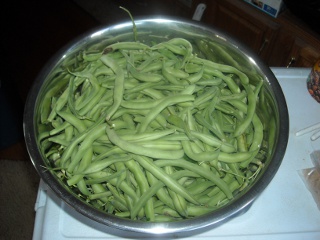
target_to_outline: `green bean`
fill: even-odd
[[[197,72],[194,74],[190,75],[187,77],[186,78],[187,81],[191,83],[195,83],[199,81],[202,77],[204,72],[204,67],[202,66],[201,70]]]
[[[62,94],[61,94],[50,113],[47,119],[48,122],[52,122],[55,117],[56,117],[57,111],[59,111],[67,104],[68,100],[69,91],[69,87],[68,86]]]
[[[75,171],[74,174],[84,174],[84,175],[92,173],[98,172],[106,168],[112,164],[116,162],[123,162],[127,161],[131,159],[131,157],[126,155],[124,156],[118,156],[114,155],[113,157],[108,157],[102,160],[98,161],[94,161],[83,171],[79,172]]]
[[[230,65],[238,69],[242,69],[242,68],[237,61],[235,61],[231,55],[225,50],[225,46],[220,46],[215,42],[211,41],[207,41],[207,43],[211,48],[215,48],[214,49],[215,54],[219,55],[219,59],[223,60],[223,63],[226,64]]]
[[[161,99],[166,96],[163,93],[163,92],[157,90],[152,88],[146,88],[141,91],[141,92],[146,95],[149,96],[154,99]]]
[[[196,85],[192,84],[194,85],[190,85],[183,88],[180,92],[180,94],[190,94],[190,95],[194,93],[196,88]]]
[[[70,142],[72,139],[74,135],[74,127],[70,125],[71,126],[67,126],[65,129],[65,139]]]
[[[161,61],[157,61],[157,62],[152,63],[147,66],[146,66],[141,69],[141,67],[142,63],[138,68],[138,70],[139,70],[143,73],[151,72],[155,72],[161,70],[163,66]]]
[[[80,192],[86,196],[90,196],[91,193],[90,192],[87,187],[83,178],[81,178],[77,183],[77,187],[80,191]]]
[[[237,147],[240,152],[244,152],[248,151],[246,140],[245,138],[247,137],[243,134],[237,137]]]
[[[240,121],[244,120],[243,119],[243,116],[241,112],[238,111],[232,106],[228,104],[223,102],[218,102],[220,103],[215,104],[215,108],[221,112],[226,114],[231,115],[235,117]]]
[[[109,192],[103,185],[99,184],[93,184],[91,185],[93,192],[93,193],[97,194],[106,193],[104,192]],[[99,200],[104,201],[102,202],[108,203],[109,201],[107,197],[100,197]]]
[[[218,159],[218,160],[222,162],[229,163],[243,162],[249,159],[255,155],[256,153],[256,151],[254,150],[252,151],[247,152],[243,152],[229,153],[219,152]]]
[[[187,124],[179,117],[175,115],[171,115],[167,117],[167,121],[180,129],[182,129],[186,135],[187,135],[190,140],[195,140],[195,139],[191,134],[191,132]]]
[[[122,117],[123,121],[126,122],[128,130],[129,129],[130,129],[134,130],[135,128],[135,122],[134,124],[132,116],[128,114],[124,114]]]
[[[115,162],[114,164],[116,171],[116,172],[120,172],[121,173],[119,177],[117,178],[117,182],[116,187],[119,188],[120,183],[126,180],[127,178],[127,176],[128,172],[126,167],[124,163],[122,162]]]
[[[227,198],[228,198],[224,192],[220,192],[218,193],[212,197],[210,201],[206,204],[210,207],[213,207],[217,205],[219,206],[222,202],[224,200]],[[228,185],[230,189],[231,192],[235,191],[239,186],[239,183],[236,181],[231,182],[229,185]]]
[[[205,59],[195,58],[193,58],[189,60],[191,61],[189,62],[194,63],[201,65],[202,64],[206,67],[208,67],[204,69],[207,69],[209,72],[210,67],[212,69],[218,69],[220,70],[215,72],[220,75],[219,71],[229,73],[233,73],[239,76],[241,80],[241,82],[245,85],[249,83],[247,76],[237,69],[231,66],[230,66],[223,64],[216,63]],[[230,81],[229,84],[231,84],[232,88],[236,86]],[[236,89],[237,88],[233,89],[236,90]]]
[[[77,172],[78,171],[80,172],[85,170],[91,162],[93,158],[93,147],[91,146],[87,148],[77,168]],[[85,141],[83,144],[87,144]],[[79,149],[79,153],[81,150],[82,149]],[[71,165],[70,163],[69,167]]]
[[[242,171],[240,170],[239,165],[238,163],[229,163],[228,165],[230,169],[235,176],[235,177],[240,185],[242,185],[244,182],[245,177]]]
[[[116,112],[120,105],[122,100],[124,89],[124,71],[116,64],[114,60],[106,55],[105,55],[100,58],[100,59],[104,64],[108,66],[112,69],[116,76],[115,82],[115,86],[113,92],[113,105],[108,109],[108,113],[106,119],[109,120],[111,119],[112,115]]]
[[[197,106],[198,106],[203,103],[208,101],[214,97],[212,96],[215,96],[219,89],[218,87],[214,86],[212,87],[208,90],[203,93],[194,100],[194,105]]]
[[[92,89],[88,92],[89,94],[83,101],[77,104],[77,106],[75,106],[75,110],[76,112],[81,109],[85,106],[90,103],[92,99],[96,96],[97,92],[99,91],[100,85],[95,76],[88,70],[87,70],[83,72],[76,72],[70,73],[76,76],[84,79],[88,79],[92,87]],[[69,90],[68,105],[69,107],[73,105],[73,101],[72,92],[76,90],[72,88],[75,81],[74,79],[72,82],[71,80],[71,87],[69,84]],[[69,101],[72,100],[71,102]]]
[[[95,180],[93,179],[100,179],[109,177],[107,181],[111,184],[115,186],[116,186],[127,195],[135,202],[138,200],[138,196],[134,189],[130,186],[128,184],[126,181],[122,181],[122,182],[118,184],[118,181],[116,177],[110,177],[113,176],[112,174],[104,172],[102,172],[103,174],[100,172],[94,172],[96,173],[92,173],[85,175],[90,178],[92,179],[86,180],[86,182],[90,180],[93,181]],[[94,184],[95,184],[95,182],[91,183]]]
[[[112,126],[115,130],[126,129],[127,127],[127,123],[122,120],[118,119],[113,121],[112,122]]]
[[[101,87],[96,94],[91,100],[90,103],[89,103],[85,106],[79,111],[80,116],[82,116],[86,115],[89,111],[93,109],[95,105],[96,105],[106,92],[107,90],[106,88],[102,87]]]
[[[111,184],[110,183],[106,183],[106,186],[112,194],[112,196],[117,202],[121,203],[122,207],[121,205],[122,211],[124,211],[129,210],[127,206],[126,201],[121,193],[119,193],[117,189]]]
[[[127,212],[117,212],[113,213],[118,217],[123,218],[129,218],[131,214],[129,211],[125,211]]]
[[[144,72],[144,73],[139,72],[129,64],[128,67],[128,69],[131,75],[135,78],[141,81],[148,82],[158,82],[163,79],[163,76],[159,74],[147,72],[148,73]]]
[[[123,150],[116,146],[112,146],[112,147],[106,149],[108,150],[104,150],[103,153],[102,153],[94,158],[94,161],[99,161],[104,159],[115,154],[121,154],[126,153]]]
[[[207,42],[208,41],[198,40],[194,42],[196,43],[196,45],[199,49],[202,54],[204,54],[205,58],[211,61],[217,62],[218,60],[216,55],[214,54],[213,53]]]
[[[247,167],[251,161],[256,155],[259,152],[263,138],[263,127],[261,122],[259,118],[258,117],[254,117],[253,119],[254,131],[253,139],[251,145],[249,149],[250,151],[255,153],[256,154],[252,154],[251,158],[247,159],[248,160],[242,163],[241,162],[241,167]]]
[[[148,125],[162,110],[171,105],[183,102],[186,102],[194,100],[194,96],[190,95],[176,95],[172,96],[169,96],[165,98],[154,108],[150,111],[146,117],[144,122],[141,125],[138,131],[140,133],[144,132],[146,129]]]
[[[128,168],[134,175],[137,182],[138,183],[141,194],[146,193],[144,192],[149,191],[149,185],[145,175],[142,171],[140,167],[134,160],[131,160],[125,163]],[[154,219],[154,212],[153,203],[152,199],[150,199],[146,202],[145,207],[145,213],[148,220],[149,221],[153,221]],[[131,217],[136,217],[134,216],[133,216]]]
[[[131,93],[140,92],[145,89],[152,88],[155,86],[161,85],[163,83],[161,82],[143,82],[141,83],[140,83],[133,87],[129,89],[126,89],[125,92],[126,94]]]
[[[191,108],[188,108],[186,112],[186,117],[187,127],[192,131],[197,131],[199,130],[199,126],[196,125],[196,122],[191,111]]]
[[[152,141],[140,141],[136,143],[144,147],[158,149],[170,151],[179,150],[183,149],[182,148],[181,143],[178,141],[169,141],[171,142],[160,140],[156,140]]]
[[[93,200],[103,198],[107,198],[113,195],[112,194],[110,191],[106,191],[104,192],[91,194],[87,197],[91,200]]]
[[[244,85],[248,95],[248,105],[246,117],[238,126],[237,124],[234,134],[235,138],[236,137],[242,134],[247,128],[251,122],[253,117],[255,113],[256,105],[256,98],[254,93],[252,89],[249,85]]]
[[[184,218],[185,218],[188,216],[187,209],[187,203],[185,199],[175,192],[170,189],[168,189],[168,192],[171,197],[173,201],[174,206],[176,210],[179,214],[180,215]],[[172,167],[170,166],[165,166],[164,169],[167,174],[172,175],[173,171],[174,172]]]
[[[155,161],[156,166],[173,166],[182,167],[189,170],[194,172],[202,176],[216,184],[228,197],[230,199],[234,198],[233,197],[232,193],[226,183],[218,177],[212,174],[211,171],[207,170],[204,169],[195,164],[194,164],[182,159],[178,159],[173,161],[159,160]]]
[[[169,43],[171,42],[163,42],[156,45],[151,48],[154,49],[168,49],[170,51],[171,55],[172,53],[180,55],[185,55],[186,53],[186,49],[179,47],[181,46],[177,46],[174,44]],[[176,56],[174,55],[173,55],[174,57]],[[162,51],[161,53],[163,53]]]
[[[94,76],[97,78],[102,75],[102,76],[104,75],[108,75],[110,79],[115,79],[115,75],[114,77],[113,72],[111,68],[107,67],[107,66],[102,64],[102,65],[96,67],[96,69],[94,71]]]
[[[189,185],[187,188],[187,190],[193,195],[199,194],[200,193],[213,186],[215,186],[215,183],[211,182],[212,181],[207,181],[202,179],[202,182],[201,183],[196,180],[196,184],[190,187]]]
[[[191,43],[185,39],[181,38],[174,38],[168,41],[169,44],[173,44],[179,46],[183,46],[185,49],[186,50],[184,54],[184,58],[182,62],[181,67],[184,67],[185,64],[190,57],[191,57],[193,48]]]
[[[147,173],[147,176],[150,183],[151,181],[151,185],[149,190],[143,194],[133,207],[133,211],[135,212],[134,216],[145,204],[148,199],[149,199],[154,195],[161,191],[165,184],[161,181],[156,180],[150,173]],[[188,170],[183,170],[175,172],[169,176],[176,180],[181,178],[185,176],[198,177],[200,176]],[[170,208],[174,208],[174,206],[172,200],[167,195],[165,196],[161,196],[162,192],[158,196],[159,199],[163,201],[165,205],[169,206]]]
[[[144,57],[143,61],[137,68],[138,71],[141,71],[150,72],[154,70],[144,70],[147,68],[152,64],[155,63],[159,63],[159,59],[163,57],[162,56],[160,53],[156,52],[151,52],[149,53],[144,53],[143,56]],[[159,70],[161,67],[158,69],[155,70]]]
[[[230,100],[243,100],[247,95],[246,91],[241,91],[241,93],[238,93],[225,96],[219,96],[219,99],[223,101],[227,101],[228,102]]]
[[[114,119],[116,119],[120,117],[123,117],[121,116],[125,114],[138,115],[136,114],[142,115],[146,115],[148,112],[148,110],[144,109],[134,109],[120,108],[119,110],[115,112],[111,119],[111,121]]]
[[[165,61],[163,61],[163,63],[162,72],[161,72],[165,78],[170,83],[174,85],[178,85],[180,84],[179,79],[170,72],[170,68],[166,66]]]
[[[70,186],[78,184],[80,180],[81,181],[83,179],[84,175],[78,174],[79,175],[74,175],[67,180],[67,184]]]
[[[85,183],[89,185],[97,183],[109,182],[112,179],[120,177],[125,171],[126,170],[119,170],[121,171],[117,171],[116,173],[101,177],[97,178],[93,178],[86,180],[85,179]],[[118,183],[117,185],[119,185]]]
[[[132,142],[147,141],[156,140],[172,134],[176,132],[175,131],[174,129],[168,129],[164,130],[156,131],[152,132],[148,132],[139,134],[130,134],[120,135],[122,139],[128,141]]]
[[[261,78],[254,90],[255,96],[257,99],[258,97],[259,93],[260,94],[262,86],[263,86],[264,82]]]
[[[155,213],[159,215],[163,215],[168,216],[175,218],[181,218],[181,213],[180,215],[176,209],[165,206],[161,206],[156,208],[155,209]]]
[[[230,183],[231,183],[235,180],[233,175],[229,173],[227,173],[223,176],[221,176],[221,178],[226,184],[230,185]],[[220,192],[221,192],[220,188],[217,186],[213,187],[207,194],[208,196],[212,198],[212,197]]]
[[[221,151],[227,152],[231,153],[236,151],[235,147],[228,143],[222,141],[216,138],[212,135],[210,135],[202,133],[195,131],[191,131],[191,135],[192,135],[197,138],[209,145],[221,149]]]
[[[59,136],[59,135],[57,136],[53,136],[47,139],[51,142],[52,142],[62,145],[60,146],[65,146],[65,147],[69,145],[70,143],[71,142],[66,140],[64,134],[63,136]]]
[[[76,167],[81,160],[83,156],[90,148],[93,142],[94,141],[98,138],[103,135],[106,127],[105,124],[102,124],[98,126],[91,131],[89,136],[88,137],[84,139],[77,152],[75,156],[71,158],[71,161],[67,169],[68,172],[73,172]],[[84,169],[79,169],[79,172],[82,172],[83,170]]]
[[[276,122],[276,120],[274,116],[270,119],[269,126],[268,130],[269,128],[268,142],[268,155],[271,156],[272,156],[273,153],[272,150],[275,143],[276,133],[277,130],[276,125],[277,127]]]
[[[186,62],[184,69],[187,73],[191,74],[192,73],[197,73],[201,72],[202,68],[203,70],[203,65],[191,63],[189,61],[187,64]]]
[[[140,99],[138,100],[126,101],[122,101],[121,106],[125,108],[140,109],[150,109],[156,107],[161,101],[161,99],[159,99],[151,101],[146,99],[144,100],[140,100]]]
[[[213,78],[211,79],[205,79],[197,81],[196,84],[202,86],[218,86],[222,84],[223,80],[220,78]]]
[[[190,143],[190,147],[192,151],[196,153],[200,153],[206,151],[206,146],[208,145],[206,145],[202,142],[197,139],[196,139],[192,141],[187,141]],[[213,151],[207,151],[211,153],[214,151],[216,151],[216,149],[213,149]]]
[[[67,122],[74,126],[80,133],[85,131],[87,128],[83,122],[83,121],[78,118],[72,114],[64,111],[59,111],[58,114],[60,116]]]
[[[195,206],[189,205],[187,208],[187,209],[189,216],[200,216],[208,213],[213,211],[217,209],[216,207],[200,206]]]
[[[60,73],[62,74],[58,75],[54,78],[53,79],[47,87],[48,90],[45,95],[40,104],[41,114],[41,119],[40,117],[41,123],[47,123],[48,117],[50,113],[50,106],[52,97],[56,95],[58,93],[68,84],[69,80],[66,76],[67,73]]]
[[[220,127],[216,124],[211,124],[199,113],[198,113],[194,115],[197,122],[201,125],[205,127],[218,137],[222,141],[226,141],[226,139],[225,135],[222,131]]]
[[[191,203],[198,204],[196,200],[178,183],[171,177],[167,174],[163,170],[153,163],[142,156],[137,155],[133,155],[133,158],[142,166],[148,171],[154,175],[155,177],[164,182],[167,187],[179,194],[187,200],[191,202]]]
[[[91,52],[83,51],[82,56],[85,61],[92,62],[96,61],[100,58],[102,53],[100,51],[98,52]]]
[[[240,89],[239,87],[233,79],[227,75],[223,74],[221,70],[215,69],[214,69],[210,67],[205,66],[204,68],[204,72],[209,74],[210,75],[218,78],[223,80],[227,85],[232,92],[235,93],[240,93]]]
[[[150,183],[150,190],[142,195],[141,195],[140,199],[136,203],[134,207],[134,208],[141,209],[142,207],[148,199],[155,195],[159,200],[160,203],[161,201],[161,205],[165,205],[171,207],[169,208],[174,208],[173,202],[169,195],[164,183],[156,178],[155,176],[148,171],[146,171],[146,175],[149,183]],[[156,207],[156,203],[154,203],[155,208]]]
[[[188,189],[188,190],[193,187],[199,185],[197,184],[202,183],[208,181],[204,178],[199,176],[198,178],[191,178],[188,180],[190,181],[185,184],[186,189]]]
[[[263,138],[263,126],[261,121],[257,115],[258,114],[253,113],[252,119],[251,121],[254,127],[254,130],[253,139],[249,150],[253,152],[255,151],[257,152],[260,148]],[[228,101],[232,104],[237,107],[242,111],[246,113],[248,112],[249,107],[247,107],[244,103],[237,101],[231,100],[233,101]],[[250,161],[249,160],[241,164],[242,167],[244,167],[248,165]],[[253,155],[251,159],[255,156]]]
[[[179,69],[177,69],[173,67],[166,67],[166,71],[171,75],[172,75],[177,78],[181,79],[185,79],[189,77],[189,74],[184,71],[183,71]]]
[[[150,48],[149,46],[139,42],[119,42],[112,44],[106,47],[103,51],[105,54],[110,52],[122,49],[131,50],[145,50]]]
[[[116,133],[114,130],[107,126],[106,131],[108,136],[111,142],[115,144],[115,145],[128,152],[143,155],[154,158],[168,158],[170,159],[181,158],[184,154],[182,150],[171,151],[161,150],[155,150],[157,149],[143,147],[137,144],[122,140]]]

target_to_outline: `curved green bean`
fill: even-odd
[[[233,195],[227,184],[222,180],[218,177],[214,175],[211,171],[207,170],[204,169],[195,164],[194,164],[182,159],[177,159],[173,161],[162,160],[158,160],[154,162],[155,165],[163,167],[164,166],[175,166],[182,167],[189,170],[194,172],[206,178],[214,183],[221,189],[223,193],[225,193],[228,198],[231,199],[233,198]]]
[[[142,166],[148,171],[154,175],[154,176],[160,180],[165,183],[165,185],[174,191],[179,194],[187,200],[194,204],[198,204],[198,203],[185,189],[164,171],[156,165],[147,159],[141,156],[137,155],[133,155],[133,158]]]
[[[124,87],[124,73],[123,69],[118,66],[113,59],[107,56],[108,55],[103,55],[100,59],[103,63],[111,68],[114,72],[116,76],[114,89],[113,92],[113,105],[108,109],[108,113],[106,119],[109,120],[111,119],[112,115],[116,112],[120,105],[123,97]]]
[[[120,148],[130,153],[133,153],[150,157],[155,158],[176,159],[181,158],[184,154],[185,153],[181,150],[170,151],[162,150],[156,150],[158,149],[144,147],[134,143],[122,140],[116,133],[114,130],[109,127],[106,127],[106,131],[110,141]]]

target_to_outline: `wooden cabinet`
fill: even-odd
[[[318,34],[312,31],[304,24],[300,20],[295,17],[288,11],[283,12],[275,19],[241,0],[196,0],[192,2],[194,10],[199,3],[205,3],[207,7],[203,16],[202,21],[218,29],[222,30],[234,38],[240,41],[256,52],[264,62],[270,66],[281,67],[311,67],[316,60],[320,58],[320,38]]]
[[[272,46],[271,44],[275,39],[277,31],[279,28],[278,24],[275,23],[266,18],[261,18],[252,16],[247,10],[249,8],[243,8],[241,2],[235,1],[226,1],[222,0],[220,1],[207,1],[207,8],[205,13],[203,17],[203,22],[211,24],[216,28],[222,30],[233,37],[240,41],[258,53],[263,60],[267,60]]]
[[[272,50],[270,58],[268,61],[274,65],[272,66],[284,66],[291,67],[308,66],[306,67],[312,66],[315,62],[320,56],[316,49],[310,45],[304,40],[292,34],[285,31],[281,31],[278,35],[276,41]]]
[[[288,12],[282,14],[278,20],[281,25],[281,30],[278,34],[268,62],[274,66],[304,67],[309,67],[313,66],[316,60],[320,58],[320,36],[309,29],[304,25],[299,22],[294,22],[294,17]]]

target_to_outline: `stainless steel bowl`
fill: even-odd
[[[264,80],[264,88],[269,96],[269,106],[276,119],[276,127],[275,140],[267,158],[265,167],[256,179],[253,185],[245,191],[238,195],[228,204],[213,212],[199,217],[175,222],[163,223],[142,222],[123,219],[100,211],[89,205],[79,198],[63,183],[43,167],[51,165],[38,149],[37,136],[38,130],[41,125],[39,121],[39,105],[45,93],[50,87],[50,80],[60,65],[81,51],[99,43],[102,48],[110,43],[111,39],[118,41],[133,41],[132,22],[130,21],[97,30],[80,37],[68,45],[55,55],[38,76],[29,94],[25,108],[24,123],[24,133],[28,151],[35,168],[43,180],[63,201],[82,214],[95,221],[120,230],[136,232],[149,235],[168,234],[190,234],[212,228],[217,226],[246,211],[271,181],[278,169],[284,156],[287,144],[289,124],[287,106],[280,85],[270,69],[251,51],[241,43],[236,41],[224,33],[205,25],[190,21],[159,18],[135,20],[138,32],[138,40],[147,43],[154,41],[158,42],[164,40],[175,37],[182,37],[192,41],[196,39],[209,39],[226,48],[228,52],[232,54],[238,65],[244,71],[248,73],[253,85],[258,75]]]

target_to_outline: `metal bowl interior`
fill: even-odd
[[[174,222],[163,223],[141,222],[124,219],[99,211],[79,198],[70,190],[66,184],[46,170],[43,166],[50,166],[50,164],[39,150],[37,139],[39,130],[43,127],[40,123],[40,111],[39,106],[46,92],[54,85],[50,81],[54,75],[64,63],[85,49],[89,49],[93,46],[100,50],[109,44],[118,41],[134,41],[131,21],[103,28],[80,37],[58,52],[44,68],[36,80],[31,90],[25,107],[24,126],[24,133],[28,151],[34,166],[41,177],[48,186],[66,203],[82,214],[98,222],[121,230],[141,233],[152,235],[178,233],[188,233],[208,228],[213,228],[246,211],[252,203],[268,185],[276,173],[284,156],[287,144],[289,124],[287,106],[280,85],[270,69],[252,52],[242,44],[234,40],[226,34],[204,25],[189,21],[172,19],[156,18],[152,19],[144,19],[135,21],[138,32],[138,40],[147,44],[164,41],[174,37],[182,37],[192,42],[196,39],[209,39],[222,46],[233,56],[241,70],[248,74],[251,84],[255,85],[255,79],[262,78],[264,82],[263,88],[269,97],[269,104],[276,122],[275,140],[266,161],[266,166],[256,179],[252,186],[238,195],[226,205],[211,213],[191,219]]]

